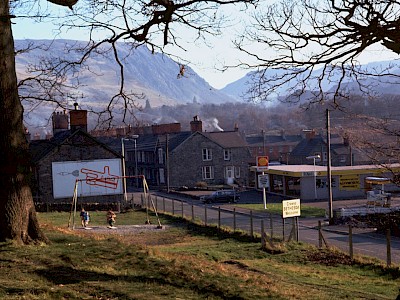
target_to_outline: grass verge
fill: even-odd
[[[326,211],[325,213],[325,209],[301,204],[301,217],[325,217]],[[265,204],[235,204],[236,207],[239,207],[254,211],[255,212],[259,211],[261,212],[265,212],[264,205]],[[267,203],[267,210],[268,212],[273,214],[282,215],[282,204],[280,203]]]
[[[308,245],[292,243],[286,244],[284,253],[272,255],[262,250],[259,242],[244,235],[206,227],[169,216],[163,216],[161,221],[167,228],[161,231],[127,235],[97,235],[92,232],[66,229],[67,213],[40,213],[39,219],[52,244],[47,245],[18,247],[8,243],[0,244],[0,298],[7,299],[340,299],[395,299],[400,285],[398,268],[387,268],[371,260],[360,259],[352,261],[340,251],[319,250]],[[147,217],[144,212],[132,212],[117,215],[117,223],[123,227],[122,222],[142,224]],[[104,224],[104,212],[92,213],[93,224],[98,221]]]

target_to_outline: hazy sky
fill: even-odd
[[[219,37],[210,37],[207,41],[208,46],[202,40],[196,43],[192,42],[193,38],[193,32],[180,31],[179,36],[183,42],[186,52],[179,48],[167,47],[166,51],[172,53],[185,60],[188,61],[190,66],[213,87],[219,89],[241,78],[252,70],[239,68],[231,68],[224,72],[217,71],[225,65],[234,65],[241,61],[247,61],[248,58],[234,48],[231,41],[244,29],[240,22],[247,16],[243,14],[235,15],[234,6],[227,11],[230,16],[232,24],[236,24],[236,27],[226,28],[223,31],[224,35]],[[60,34],[57,29],[50,23],[39,22],[34,22],[30,19],[17,18],[13,20],[13,31],[15,39],[46,39],[61,38],[68,39],[87,40],[86,36],[77,30],[67,32]],[[359,62],[364,63],[374,61],[388,60],[397,57],[392,52],[384,51],[379,47],[375,47],[361,57]],[[51,10],[58,9],[57,13],[52,13],[54,16],[58,13],[64,14],[65,8],[54,8],[51,5]],[[171,57],[175,60],[180,61],[177,57]]]

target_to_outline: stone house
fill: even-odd
[[[208,185],[236,184],[240,186],[248,185],[248,176],[249,164],[251,160],[250,152],[244,139],[237,130],[234,131],[210,132],[204,132],[198,131],[194,132],[185,140],[174,148],[169,150],[169,178],[171,186],[187,186],[192,187],[204,181]]]
[[[123,200],[122,183],[118,176],[121,176],[121,155],[114,151],[87,133],[87,111],[81,110],[72,110],[69,115],[70,121],[66,113],[54,113],[52,117],[53,123],[53,137],[45,140],[34,140],[29,142],[30,152],[32,156],[34,178],[32,182],[32,191],[36,203],[71,203],[76,180],[82,178],[82,182],[87,184],[90,190],[85,191],[82,185],[78,191],[79,195],[85,198],[84,202],[102,202],[113,203]]]
[[[283,164],[288,164],[290,155],[293,150],[302,139],[301,135],[288,135],[281,132],[278,134],[272,134],[266,133],[262,131],[261,133],[251,134],[246,135],[246,140],[249,146],[253,159],[254,163],[256,162],[256,156],[269,156],[269,163],[276,162]]]
[[[202,122],[196,115],[190,123],[190,131],[180,131],[180,124],[161,124],[151,126],[151,132],[144,131],[139,128],[131,128],[131,132],[136,134],[135,140],[130,139],[127,134],[124,146],[126,154],[125,153],[126,175],[134,174],[144,175],[149,186],[156,188],[178,188],[183,186],[192,187],[200,183],[210,185],[235,184],[240,185],[246,185],[248,181],[248,173],[249,165],[252,161],[249,149],[245,140],[235,127],[235,131],[203,132]],[[121,136],[112,138],[99,138],[116,151],[121,151]],[[127,180],[128,190],[133,187],[142,187],[141,181]]]

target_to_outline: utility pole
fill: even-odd
[[[171,192],[170,191],[170,187],[169,168],[169,136],[170,135],[166,134],[166,162],[167,180],[167,193]]]
[[[327,168],[328,194],[328,198],[329,204],[328,202],[329,216],[329,224],[332,225],[333,223],[333,205],[332,184],[331,163],[331,153],[330,148],[331,150],[330,133],[330,114],[328,109],[326,109],[326,120],[327,140]]]

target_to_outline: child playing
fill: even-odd
[[[80,213],[81,221],[81,223],[83,227],[87,227],[87,226],[89,222],[89,214],[83,207]]]
[[[115,220],[116,214],[111,210],[110,209],[107,213],[107,221],[110,227],[114,227]]]

